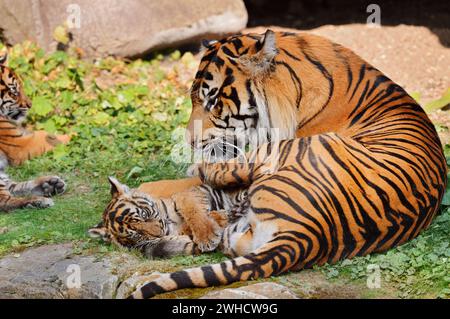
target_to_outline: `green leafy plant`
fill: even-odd
[[[450,105],[450,87],[442,96],[442,97],[434,101],[430,102],[424,106],[424,108],[427,112],[431,112],[435,110],[444,108],[445,107]]]

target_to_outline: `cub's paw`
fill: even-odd
[[[43,197],[38,197],[30,200],[30,202],[25,206],[28,208],[48,208],[53,206],[54,204],[53,200],[49,198]]]
[[[223,227],[220,227],[217,222],[211,220],[207,225],[203,225],[202,231],[197,231],[194,233],[193,240],[196,245],[201,252],[209,252],[215,250],[219,245],[222,239]]]
[[[33,194],[36,195],[42,196],[49,197],[57,195],[64,193],[66,189],[66,185],[65,183],[60,177],[56,176],[45,176],[47,177],[42,177],[37,179],[36,182],[37,182],[37,186],[33,189]]]
[[[228,225],[229,219],[229,213],[225,210],[221,210],[217,211],[213,211],[209,212],[209,216],[212,217],[219,226],[219,227],[224,228]]]

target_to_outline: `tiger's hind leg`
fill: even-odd
[[[11,190],[15,185],[9,178],[5,171],[8,162],[7,161],[3,154],[0,153],[0,212],[8,212],[17,209],[30,207],[39,208],[46,208],[54,205],[51,199],[45,197],[35,196],[24,198],[26,197],[15,197]]]
[[[53,206],[54,204],[52,199],[44,197],[32,197],[28,198],[20,197],[14,197],[9,194],[5,194],[0,189],[0,211],[5,212],[9,212],[16,209],[29,208],[47,208]]]
[[[66,190],[66,184],[60,177],[56,176],[46,176],[42,177],[39,177],[33,180],[28,181],[24,182],[11,182],[9,189],[12,195],[17,196],[26,196],[30,195],[39,196],[49,197],[61,194]]]
[[[45,208],[53,206],[53,201],[49,198],[36,196],[28,197],[17,197],[13,196],[9,190],[9,179],[5,173],[0,172],[0,211],[4,212],[8,212],[16,209],[27,208]]]

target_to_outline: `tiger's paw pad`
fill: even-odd
[[[45,177],[40,179],[39,184],[33,191],[34,194],[43,196],[48,197],[50,197],[64,193],[66,189],[66,185],[65,183],[60,177],[56,176],[51,176],[49,177]]]
[[[54,204],[53,200],[50,198],[43,197],[41,198],[37,198],[31,201],[26,207],[29,208],[48,208],[53,206]]]

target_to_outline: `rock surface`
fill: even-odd
[[[289,289],[282,285],[274,283],[267,282],[263,283],[252,284],[244,287],[236,288],[229,288],[211,292],[200,298],[201,299],[298,299],[298,297]]]
[[[19,254],[10,255],[0,259],[0,299],[40,298],[57,299],[71,299],[75,298],[92,299],[98,299],[125,298],[138,287],[150,280],[157,278],[161,274],[150,270],[149,275],[142,275],[142,262],[135,257],[126,253],[105,256],[81,255],[75,255],[72,244],[57,244],[31,248]],[[291,290],[279,284],[268,282],[264,283],[251,284],[245,287],[223,289],[211,292],[204,296],[205,299],[221,299],[225,298],[238,299],[265,299],[269,298],[290,299],[298,298]]]
[[[13,255],[0,259],[0,299],[8,298],[98,298],[105,299],[114,298],[116,290],[120,280],[120,276],[116,271],[116,265],[120,264],[125,268],[126,264],[114,257],[99,258],[92,256],[73,255],[72,244],[60,244],[58,245],[50,245],[29,249],[18,255]],[[127,256],[128,263],[132,263],[134,259]]]
[[[77,298],[91,299],[98,298],[106,299],[115,298],[121,299],[127,297],[136,289],[146,282],[156,279],[161,274],[180,269],[179,267],[174,268],[170,260],[145,260],[127,252],[116,252],[103,255],[77,255],[78,250],[71,244],[56,244],[27,249],[19,254],[14,254],[0,258],[0,299],[37,298],[64,299]],[[278,277],[277,282],[243,283],[247,285],[239,288],[228,288],[220,287],[201,289],[187,289],[165,295],[161,298],[197,298],[203,295],[202,299],[262,299],[273,298],[280,299],[313,298],[341,298],[350,299],[371,297],[382,298],[395,298],[395,292],[391,291],[386,286],[382,289],[370,290],[362,284],[339,281],[329,282],[321,272],[310,270],[305,270]]]
[[[56,42],[52,39],[55,29],[66,24],[70,33],[70,46],[82,48],[86,55],[92,57],[106,55],[112,55],[130,57],[142,55],[152,50],[175,46],[191,42],[202,37],[217,37],[229,33],[236,33],[245,27],[248,19],[246,8],[242,0],[136,0],[132,1],[108,0],[106,5],[104,0],[79,0],[75,2],[71,0],[0,0],[0,28],[6,40],[12,44],[26,40],[32,40],[47,50],[56,48]]]

